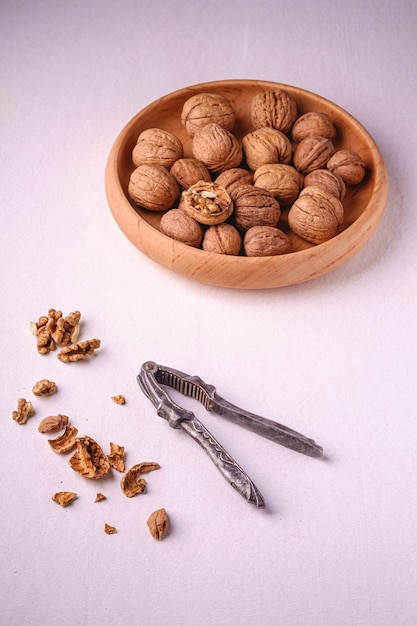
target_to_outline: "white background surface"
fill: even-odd
[[[0,180],[1,184],[0,271],[1,287],[1,474],[0,559],[1,623],[7,625],[158,625],[411,626],[417,623],[416,337],[417,191],[415,171],[416,121],[416,10],[414,2],[246,1],[41,1],[3,0],[0,6],[1,94]],[[326,276],[301,285],[270,291],[226,290],[198,284],[174,274],[147,259],[124,238],[108,210],[104,189],[104,171],[109,150],[122,127],[146,104],[171,91],[200,82],[233,78],[257,78],[296,85],[323,95],[352,113],[374,137],[385,159],[391,187],[384,217],[374,236],[352,260]],[[168,427],[141,393],[135,379],[143,361],[150,359],[202,377],[233,403],[298,429],[324,445],[327,461],[302,456],[210,416],[196,406],[199,417],[252,477],[267,501],[267,510],[255,510],[230,488],[194,441]],[[79,478],[36,430],[40,418],[59,412],[67,414],[73,424],[107,448],[109,440],[126,446],[128,466],[141,461],[158,461],[162,468],[148,477],[148,493],[130,500],[121,494],[118,475],[100,484]],[[28,325],[51,308],[82,311],[82,338],[100,337],[103,346],[91,362],[65,365],[52,354],[40,357]],[[171,517],[172,533],[161,543],[150,538],[145,522],[151,511],[164,506]],[[23,427],[10,419],[18,397],[32,398],[37,414]],[[43,376],[58,382],[59,394],[45,400],[32,397],[31,386]],[[72,506],[62,510],[50,498],[58,490],[74,490],[80,495]],[[112,404],[110,395],[125,393],[126,406]],[[103,533],[105,521],[119,528],[116,536]],[[94,505],[96,491],[106,492],[107,501]]]

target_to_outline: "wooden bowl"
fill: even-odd
[[[386,171],[382,157],[374,141],[362,125],[343,109],[318,95],[292,86],[266,81],[240,80],[227,80],[199,84],[181,89],[160,98],[143,109],[120,132],[109,154],[105,176],[106,194],[111,211],[121,230],[138,249],[153,260],[182,275],[203,283],[230,288],[251,289],[276,288],[310,280],[334,269],[346,261],[360,249],[372,235],[383,214],[388,190]],[[161,214],[138,208],[128,196],[127,188],[130,175],[134,168],[131,155],[138,136],[145,129],[155,127],[167,130],[179,137],[184,144],[184,156],[191,156],[192,141],[185,132],[180,119],[183,104],[189,97],[202,92],[218,93],[227,97],[235,109],[237,120],[233,133],[239,138],[252,130],[249,112],[251,100],[258,93],[275,88],[283,88],[296,100],[299,115],[309,111],[323,111],[330,115],[337,129],[337,137],[334,142],[336,150],[342,147],[358,152],[367,164],[367,176],[360,186],[349,187],[343,202],[345,209],[345,219],[338,235],[326,242],[318,245],[309,244],[291,233],[294,251],[280,256],[259,257],[231,256],[211,253],[185,245],[162,234],[159,229]]]

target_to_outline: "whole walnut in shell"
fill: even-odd
[[[234,191],[239,187],[244,184],[252,184],[253,180],[253,174],[248,170],[243,168],[234,168],[225,170],[216,177],[215,182],[219,185],[226,189],[233,201],[234,195]]]
[[[280,131],[270,127],[265,127],[256,130],[244,136],[242,140],[242,146],[248,167],[252,170],[255,170],[262,165],[274,163],[282,163],[289,164],[292,157],[292,146],[290,141],[286,135]]]
[[[181,115],[181,121],[185,128],[188,135],[193,137],[198,130],[208,124],[213,123],[217,124],[227,130],[232,131],[236,118],[235,112],[230,102],[223,95],[212,93],[200,93],[191,97],[184,103]]]
[[[330,239],[336,235],[340,226],[343,222],[344,212],[342,203],[336,197],[319,187],[310,186],[302,190],[299,196],[290,209],[288,216],[288,223],[293,232],[305,240],[315,244],[320,244]]]
[[[170,237],[187,245],[198,248],[201,244],[203,236],[203,228],[200,223],[183,211],[179,209],[174,208],[163,214],[160,221],[160,228],[161,232]]]
[[[242,231],[246,231],[253,226],[261,226],[265,225],[272,226],[276,226],[280,218],[281,212],[279,203],[269,191],[252,185],[243,185],[235,190],[234,201],[234,211],[233,216],[236,227]]]
[[[146,164],[159,165],[168,168],[172,166],[175,161],[183,156],[183,146],[180,140],[176,136],[169,132],[158,128],[150,128],[141,132],[133,149],[132,154],[132,160],[135,166]]]
[[[197,131],[194,136],[192,149],[194,157],[204,163],[210,172],[221,172],[224,170],[236,167],[241,163],[243,155],[241,144],[235,136],[229,131],[214,123],[210,123]]]
[[[282,164],[268,164],[262,166],[255,171],[254,176],[254,184],[258,187],[268,190],[278,201],[281,207],[292,204],[297,197],[300,191],[302,183],[302,177],[298,171],[290,165]]]
[[[329,159],[335,152],[335,148],[331,140],[326,137],[312,136],[312,135],[304,138],[297,145],[294,151],[293,160],[294,167],[303,174],[307,174],[313,170],[325,167]]]
[[[340,200],[344,198],[346,191],[346,186],[342,178],[326,169],[317,169],[306,175],[303,184],[304,188],[311,186],[318,186],[332,194]]]
[[[338,150],[329,160],[326,167],[332,172],[339,175],[344,181],[346,185],[355,185],[362,182],[366,173],[366,165],[363,159],[356,152],[349,150]]]
[[[336,129],[330,116],[323,112],[308,112],[298,117],[292,128],[291,134],[294,141],[299,142],[307,136],[317,136],[326,137],[329,139],[334,139],[336,135]]]
[[[221,223],[221,224],[210,226],[205,232],[202,243],[202,249],[208,252],[229,255],[238,255],[242,246],[242,239],[237,229],[232,225],[228,223]]]
[[[139,206],[152,211],[164,211],[171,208],[178,198],[180,193],[178,185],[175,179],[169,171],[164,166],[145,164],[137,167],[132,173],[128,185],[128,193],[132,200]]]
[[[187,189],[197,182],[202,180],[207,182],[211,182],[211,176],[205,165],[199,160],[192,158],[180,158],[171,167],[170,172],[174,177],[182,189]]]
[[[257,257],[274,256],[289,253],[292,247],[289,237],[281,230],[277,228],[269,226],[252,226],[246,233],[244,237],[243,243],[246,256],[253,257]]]
[[[250,113],[253,126],[257,129],[268,126],[281,131],[285,133],[289,132],[297,117],[297,106],[295,101],[285,90],[279,89],[270,90],[257,94],[252,100]]]

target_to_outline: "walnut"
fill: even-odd
[[[303,186],[305,188],[309,186],[318,186],[332,194],[340,200],[343,200],[346,192],[346,186],[342,178],[338,175],[333,173],[326,169],[318,169],[311,172],[304,177]]]
[[[128,193],[132,200],[139,206],[151,211],[164,211],[170,209],[175,203],[179,195],[179,187],[173,175],[163,166],[145,164],[137,167],[131,174],[128,186]]]
[[[294,202],[300,191],[302,183],[302,178],[300,174],[295,168],[290,165],[282,164],[270,164],[262,166],[255,171],[254,176],[254,185],[267,190],[277,199],[281,207],[287,206]]]
[[[17,402],[17,410],[12,412],[12,418],[19,424],[25,424],[30,417],[34,415],[34,410],[31,402],[23,398],[19,398]]]
[[[290,130],[297,116],[297,106],[295,101],[285,90],[279,89],[265,91],[258,94],[252,100],[250,112],[253,126],[257,129],[268,126],[286,133]]]
[[[97,503],[103,501],[107,499],[105,495],[103,493],[99,492],[96,494],[95,503]]]
[[[56,383],[47,379],[42,379],[36,383],[32,388],[32,392],[37,396],[41,396],[46,397],[53,395],[57,392],[57,388]]]
[[[77,493],[73,492],[63,491],[62,492],[58,492],[53,495],[52,500],[58,504],[63,507],[66,507],[72,503],[77,497]]]
[[[246,256],[251,257],[257,257],[274,256],[289,253],[292,247],[289,237],[281,230],[275,227],[269,226],[252,226],[246,233],[244,237],[243,244]]]
[[[215,182],[219,185],[223,187],[228,192],[233,202],[234,194],[234,190],[244,184],[253,184],[253,174],[249,170],[242,168],[236,168],[238,167],[225,170],[216,177]]]
[[[30,322],[30,331],[37,337],[37,349],[40,354],[46,354],[55,349],[57,345],[61,347],[77,341],[79,335],[81,315],[79,311],[74,311],[64,318],[61,311],[50,309],[47,316],[43,316],[39,317],[38,322]]]
[[[84,477],[91,479],[97,479],[108,473],[110,470],[110,464],[100,445],[90,437],[85,436],[77,439],[76,442],[76,451],[69,460],[69,465],[73,470],[78,472]]]
[[[205,232],[202,243],[202,249],[208,252],[229,255],[238,255],[241,249],[242,243],[241,237],[237,229],[232,225],[228,223],[222,223],[222,224],[210,226]]]
[[[235,190],[234,211],[234,222],[237,228],[241,231],[245,231],[254,226],[261,226],[265,225],[272,226],[276,226],[280,218],[281,212],[279,203],[269,191],[253,185],[243,185]]]
[[[362,182],[366,173],[366,165],[363,159],[356,152],[349,150],[339,150],[328,160],[327,167],[332,173],[337,174],[343,179],[346,185],[356,185]]]
[[[132,153],[132,161],[136,167],[144,164],[157,165],[170,168],[176,160],[182,158],[183,154],[183,146],[179,138],[167,131],[157,128],[151,128],[145,130],[139,134],[137,141]]]
[[[217,124],[211,123],[198,130],[193,137],[193,144],[192,149],[194,157],[203,162],[210,172],[218,173],[231,168],[237,167],[241,163],[243,155],[241,144],[235,136],[229,131],[223,128]]]
[[[131,467],[122,478],[121,483],[121,488],[124,494],[129,498],[143,492],[146,487],[146,481],[139,477],[143,474],[148,473],[155,470],[160,469],[160,464],[153,462],[142,462]]]
[[[120,472],[124,472],[125,468],[124,460],[125,458],[125,448],[111,442],[110,445],[110,454],[106,456],[108,461],[113,468]]]
[[[326,137],[312,136],[308,136],[299,142],[294,150],[293,161],[294,166],[303,174],[307,174],[313,170],[325,167],[329,159],[335,152],[335,148],[331,140]]]
[[[65,362],[73,362],[86,359],[88,356],[92,356],[96,349],[100,348],[101,343],[99,339],[92,339],[69,345],[61,349],[57,356],[60,361]]]
[[[120,394],[116,395],[111,397],[111,398],[113,402],[120,405],[124,405],[126,401],[124,395]]]
[[[288,215],[288,224],[293,231],[303,239],[315,244],[320,244],[330,239],[337,234],[338,229],[343,221],[344,212],[342,203],[336,197],[319,187],[310,186],[302,190],[298,198],[292,206]]]
[[[48,439],[48,442],[51,448],[56,452],[62,454],[67,453],[71,451],[76,447],[77,443],[77,439],[78,429],[72,426],[67,425],[63,434],[59,436],[54,439]]]
[[[147,521],[147,525],[149,529],[150,534],[157,540],[161,540],[165,537],[169,530],[169,519],[165,508],[161,508],[153,512],[149,517]]]
[[[203,229],[200,223],[183,211],[179,209],[171,209],[162,216],[160,222],[160,229],[162,233],[176,240],[188,245],[195,247],[199,247],[201,243],[203,235]]]
[[[118,533],[117,532],[117,528],[106,523],[105,522],[104,531],[105,533],[109,535]]]
[[[247,134],[242,138],[242,145],[247,164],[250,169],[255,170],[262,165],[273,163],[281,163],[290,164],[292,157],[292,146],[290,141],[286,135],[280,131],[270,127],[264,127]]]
[[[229,131],[233,129],[236,117],[233,107],[226,97],[219,94],[211,93],[201,93],[190,97],[184,104],[181,114],[181,121],[189,136],[193,137],[198,130],[210,123],[214,123]]]
[[[58,415],[53,415],[46,417],[42,419],[38,427],[38,431],[41,433],[55,432],[56,431],[61,430],[67,426],[69,420],[68,416],[60,414],[56,414]]]
[[[336,135],[336,129],[329,115],[323,112],[308,112],[298,117],[292,128],[291,134],[294,141],[299,142],[306,137],[311,135],[325,137],[332,140]]]
[[[220,224],[228,219],[233,211],[233,203],[227,191],[216,183],[200,181],[197,184],[193,185],[182,193],[178,209],[182,210],[201,224],[210,225]]]
[[[211,176],[206,166],[200,161],[194,158],[180,158],[171,167],[170,172],[176,180],[179,186],[183,189],[187,189],[198,182],[202,180],[207,182],[211,182]]]

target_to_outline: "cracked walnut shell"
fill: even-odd
[[[181,114],[181,122],[185,128],[188,135],[193,137],[198,130],[210,123],[214,123],[231,132],[235,123],[236,117],[233,107],[227,98],[219,94],[211,93],[201,93],[192,96],[184,103]]]
[[[132,152],[132,161],[136,167],[144,164],[157,165],[169,168],[174,164],[176,160],[182,158],[183,154],[183,146],[179,138],[168,131],[157,128],[150,128],[141,132],[138,137],[137,142]]]
[[[66,425],[64,433],[54,439],[48,439],[48,442],[51,448],[56,452],[61,454],[70,452],[76,447],[77,443],[77,439],[78,429],[75,427]]]
[[[292,245],[288,236],[281,230],[275,227],[267,226],[252,226],[246,233],[244,237],[243,244],[246,256],[251,257],[257,257],[274,256],[284,254],[291,252]]]
[[[243,157],[243,153],[241,145],[238,139],[230,132],[217,124],[211,123],[198,130],[194,135],[192,149],[194,157],[204,163],[210,172],[219,173],[224,170],[236,167],[241,163]]]
[[[110,454],[107,455],[107,459],[111,466],[115,469],[120,472],[124,472],[125,468],[124,459],[125,461],[125,448],[114,443],[110,441]]]
[[[288,223],[292,231],[305,240],[315,244],[320,244],[330,239],[336,235],[339,227],[343,223],[344,212],[342,203],[336,197],[319,187],[310,186],[302,190],[298,198],[290,209],[288,216]]]
[[[290,164],[292,157],[292,146],[290,141],[286,135],[277,129],[269,127],[265,127],[256,130],[244,136],[242,140],[242,146],[248,167],[252,170],[255,170],[263,164],[278,163]]]
[[[231,199],[226,190],[215,182],[211,182],[199,181],[198,183],[183,191],[178,208],[186,213],[200,223],[206,225],[213,225],[221,223],[227,220],[233,212],[233,204]]]
[[[52,500],[58,504],[63,507],[66,507],[70,505],[77,497],[77,493],[73,492],[63,491],[62,492],[58,492],[53,495]]]
[[[76,439],[76,450],[72,457],[69,460],[69,464],[73,470],[78,472],[84,477],[91,479],[97,479],[108,473],[110,470],[110,464],[100,445],[90,437],[86,436]]]
[[[142,462],[131,467],[126,473],[121,480],[121,489],[126,496],[130,498],[138,494],[143,493],[146,487],[146,481],[139,476],[161,468],[160,465],[154,462]]]
[[[289,132],[297,117],[297,106],[295,101],[284,89],[266,90],[254,96],[252,100],[250,113],[253,126],[257,129],[268,126],[277,129],[284,133]]]
[[[169,237],[187,245],[198,248],[200,246],[203,236],[203,229],[200,223],[198,222],[192,217],[180,209],[171,209],[161,216],[160,227],[161,232]]]
[[[179,196],[179,188],[177,182],[174,177],[165,167],[158,165],[143,164],[137,167],[131,174],[128,185],[128,193],[130,197],[138,206],[151,211],[165,211],[171,208],[175,203]]]

